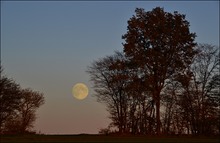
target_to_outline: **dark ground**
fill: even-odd
[[[195,143],[203,143],[207,142],[212,143],[220,143],[220,138],[216,137],[218,136],[213,137],[199,136],[195,137],[189,136],[159,136],[161,137],[155,136],[126,136],[106,135],[108,136],[102,135],[89,135],[84,134],[80,135],[1,135],[0,138],[0,143],[7,142],[20,142],[24,143],[43,142],[55,142],[53,143],[62,142],[81,142],[92,143],[92,142],[96,143],[103,142],[107,143],[112,142],[122,142],[127,143],[132,142],[136,143],[140,142],[145,143],[143,142],[150,143],[186,143],[190,142]]]

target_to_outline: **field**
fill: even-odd
[[[28,143],[41,142],[53,142],[55,143],[64,142],[68,143],[73,142],[77,142],[96,143],[103,142],[107,143],[114,142],[122,142],[127,143],[131,142],[140,143],[138,142],[145,143],[143,142],[150,143],[174,143],[178,142],[179,143],[183,142],[202,143],[208,142],[213,143],[219,143],[220,139],[217,137],[199,137],[179,136],[164,136],[160,137],[154,136],[121,136],[111,135],[107,136],[101,135],[5,135],[1,135],[0,138],[0,143],[7,142],[24,142]]]

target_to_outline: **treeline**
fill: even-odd
[[[177,12],[171,13],[166,12],[161,8],[157,7],[150,11],[146,12],[142,9],[136,8],[136,13],[128,22],[127,33],[121,37],[125,40],[123,52],[115,52],[114,55],[105,57],[95,61],[88,68],[87,72],[90,74],[91,80],[94,84],[95,95],[98,101],[106,104],[112,122],[107,129],[102,129],[100,133],[109,133],[113,129],[120,133],[125,134],[188,134],[199,135],[220,134],[220,95],[219,54],[218,47],[208,44],[198,44],[194,41],[197,34],[189,32],[189,22],[185,20],[185,16]]]
[[[3,74],[3,71],[1,66],[0,71],[0,76],[1,74],[0,83],[0,134],[18,134],[35,133],[32,129],[34,123],[36,119],[36,111],[43,103],[44,105],[44,99],[43,94],[33,90],[29,88],[25,89],[22,89],[19,84],[17,84],[14,80],[7,77]]]

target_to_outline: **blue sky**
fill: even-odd
[[[35,125],[35,130],[48,134],[66,134],[89,133],[97,133],[99,129],[107,126],[110,121],[104,105],[96,102],[96,98],[92,96],[93,92],[92,85],[89,81],[89,76],[85,71],[92,61],[111,54],[116,50],[122,51],[122,41],[121,36],[126,33],[127,20],[133,16],[135,8],[144,8],[147,12],[158,6],[163,7],[165,11],[171,12],[176,11],[182,14],[186,14],[186,18],[190,23],[190,31],[197,34],[196,42],[201,43],[206,43],[219,46],[219,1],[206,2],[202,1],[186,2],[165,2],[159,1],[155,2],[151,1],[147,2],[123,2],[109,1],[97,2],[93,1],[89,2],[73,2],[69,1],[63,2],[59,1],[49,2],[40,1],[36,2],[13,2],[1,1],[1,64],[3,65],[4,71],[8,76],[12,78],[24,88],[30,87],[33,89],[44,93],[46,102],[37,112],[38,118]],[[82,101],[75,100],[71,94],[72,86],[78,82],[82,82],[88,85],[90,92],[88,98]]]

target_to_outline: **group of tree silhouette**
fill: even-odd
[[[176,10],[175,13],[165,12],[163,8],[157,7],[147,12],[141,8],[137,8],[134,15],[128,20],[127,33],[121,37],[125,40],[122,53],[118,51],[111,55],[94,61],[88,68],[87,72],[89,73],[94,86],[95,94],[97,101],[105,104],[110,115],[111,122],[107,128],[101,130],[101,133],[118,132],[122,134],[191,134],[198,135],[220,134],[220,93],[219,52],[218,47],[208,44],[197,44],[195,41],[196,33],[191,33],[189,29],[190,25],[183,14],[179,14]],[[0,92],[0,134],[23,133],[30,132],[36,117],[35,112],[44,102],[43,94],[29,89],[22,89],[19,84],[3,75],[1,66]]]
[[[1,74],[0,83],[0,134],[21,134],[34,133],[36,132],[32,130],[34,122],[36,119],[36,111],[43,103],[44,105],[44,99],[43,94],[33,90],[29,88],[25,89],[22,89],[20,85],[15,82],[14,80],[7,77],[3,74],[3,70],[1,66],[0,69],[0,76]]]
[[[89,73],[94,86],[95,94],[98,101],[105,104],[110,115],[111,123],[106,129],[102,129],[100,133],[106,133],[114,131],[124,134],[195,134],[220,134],[220,97],[219,52],[217,47],[209,44],[197,44],[195,41],[196,34],[189,31],[190,23],[185,19],[185,15],[180,14],[176,11],[173,13],[165,12],[163,8],[157,7],[147,12],[141,8],[137,8],[134,15],[128,20],[127,33],[122,36],[125,41],[123,44],[123,52],[118,51],[111,55],[94,61],[88,68],[87,72]]]

